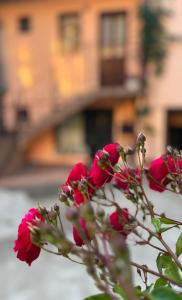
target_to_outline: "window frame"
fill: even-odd
[[[99,42],[99,46],[101,51],[107,51],[107,50],[111,52],[116,50],[119,49],[124,49],[126,48],[127,40],[127,11],[123,10],[121,11],[105,11],[100,14],[100,27]],[[124,27],[124,33],[123,44],[121,45],[114,43],[113,44],[111,43],[107,46],[104,47],[103,33],[104,33],[103,27],[103,23],[104,17],[109,17],[113,18],[121,15],[124,19],[125,24]],[[113,27],[113,24],[109,25],[112,27]],[[113,21],[111,22],[113,23]]]
[[[80,50],[81,46],[81,20],[80,13],[76,11],[73,11],[69,12],[65,12],[58,15],[58,34],[60,38],[61,44],[61,51],[66,54],[77,52]],[[77,36],[75,36],[75,41],[72,46],[67,49],[65,45],[66,41],[66,35],[64,29],[64,23],[67,17],[68,18],[73,18],[75,17],[77,19],[75,32],[77,32]]]

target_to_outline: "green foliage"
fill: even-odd
[[[154,286],[154,288],[157,288],[162,287],[167,285],[167,284],[166,280],[162,278],[158,278],[155,283]]]
[[[151,300],[182,300],[182,296],[176,293],[175,291],[168,287],[160,287],[155,289],[154,289],[151,294]]]
[[[123,300],[129,300],[126,294],[122,288],[118,286],[114,287],[113,291],[117,294],[121,296]]]
[[[163,255],[159,254],[156,261],[159,272],[162,273],[169,278],[173,279],[175,281],[180,284],[182,283],[182,279],[180,275],[179,270],[177,266],[170,256],[166,255]]]
[[[158,233],[162,233],[167,231],[173,228],[179,227],[176,223],[176,222],[163,217],[164,218],[153,218],[152,221],[153,226],[154,224],[155,230]],[[163,224],[168,224],[166,225],[174,224],[176,225],[170,226],[164,226],[163,228]]]
[[[163,17],[166,16],[166,11],[163,9],[153,5],[147,3],[140,6],[139,15],[142,23],[141,40],[142,62],[145,67],[150,63],[153,63],[155,66],[156,74],[162,73],[164,60],[166,56],[166,46],[167,36],[165,27],[163,24]]]
[[[176,243],[176,255],[179,257],[182,253],[182,235],[181,233]]]
[[[83,300],[111,300],[111,299],[108,295],[103,293],[104,294],[100,294],[88,297]]]
[[[152,221],[153,224],[157,233],[159,233],[161,229],[161,223],[159,218],[153,218]]]

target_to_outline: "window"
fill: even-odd
[[[117,86],[122,85],[125,81],[125,68],[126,50],[125,46],[126,42],[126,13],[122,12],[118,12],[114,13],[102,13],[100,21],[100,60],[100,74],[101,86]]]
[[[61,38],[61,42],[62,50],[65,52],[71,52],[77,50],[78,50],[80,41],[79,33],[80,33],[79,14],[64,14],[66,15],[61,15],[59,18],[59,33]]]
[[[125,13],[105,13],[107,14],[102,14],[101,19],[101,47],[104,49],[122,48],[125,44]]]
[[[18,124],[22,123],[20,124],[22,124],[27,122],[29,118],[29,116],[28,112],[26,108],[19,108],[18,110],[17,108],[16,115],[16,119]]]
[[[23,17],[19,19],[19,27],[20,31],[25,32],[31,31],[30,30],[30,18],[28,17]]]
[[[84,117],[82,113],[80,113],[67,120],[62,124],[58,126],[55,130],[55,132],[57,151],[60,153],[84,153],[86,152],[85,139],[85,122]]]

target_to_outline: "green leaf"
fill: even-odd
[[[157,233],[160,232],[161,227],[161,223],[159,218],[153,218],[152,220],[152,224],[153,224]]]
[[[175,227],[179,228],[179,226],[177,225],[173,225],[175,226],[168,227],[164,227],[160,229],[161,234],[162,233],[167,231],[173,228],[177,228]]]
[[[129,300],[129,299],[123,289],[119,286],[115,286],[113,289],[114,292],[122,297],[123,300]]]
[[[84,299],[85,300],[112,300],[111,297],[106,294],[99,294],[97,295],[91,296]]]
[[[181,233],[176,243],[176,255],[179,257],[182,253],[182,235]]]
[[[151,294],[152,298],[152,300],[182,300],[182,296],[181,296],[175,292],[175,291],[170,288],[166,287],[161,287],[154,289]]]
[[[171,220],[165,217],[161,217],[160,220],[161,223],[164,224],[178,224],[175,220]]]
[[[167,267],[168,265],[169,263],[170,265],[171,260],[170,256],[165,255],[161,255],[161,252],[158,256],[156,261],[158,270],[161,274],[162,273],[162,269]]]
[[[180,275],[179,270],[177,266],[170,256],[160,254],[157,258],[157,261],[156,261],[159,272],[162,273],[168,277],[172,279],[178,283],[182,283],[182,279]]]
[[[171,262],[165,270],[164,273],[166,276],[174,280],[178,283],[182,283],[182,279],[180,275],[179,270],[175,263],[173,262]]]
[[[154,289],[165,286],[167,285],[167,281],[161,278],[158,278],[155,283],[154,288]]]

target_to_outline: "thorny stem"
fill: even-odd
[[[163,279],[169,282],[170,282],[170,283],[182,288],[182,284],[178,283],[174,280],[162,274],[148,268],[147,266],[138,264],[134,262],[130,261],[130,265],[142,270],[151,274],[155,275],[155,276]]]
[[[148,201],[148,197],[147,197],[144,189],[142,185],[140,185],[141,190],[145,200],[147,204],[147,207],[150,213],[151,217],[151,219],[154,218],[155,215],[153,209],[152,204],[151,206],[149,199]]]
[[[152,236],[159,240],[164,247],[167,251],[167,252],[174,260],[180,269],[182,270],[182,265],[175,254],[170,248],[167,244],[163,239],[161,235],[162,234],[158,234],[154,232],[145,226],[137,220],[138,225],[145,230]]]
[[[58,217],[61,228],[62,233],[65,234],[63,225],[60,214],[59,212]]]
[[[168,252],[161,248],[153,244],[147,240],[146,240],[142,237],[141,236],[138,232],[134,231],[134,234],[138,236],[138,237],[142,239],[142,243],[143,242],[148,245],[155,249],[160,251],[161,252],[166,253],[164,254],[168,254]],[[140,244],[140,241],[136,241],[136,244]]]
[[[139,226],[143,227],[146,230],[152,235],[156,237],[161,243],[170,255],[174,260],[180,269],[182,270],[182,265],[179,260],[175,254],[163,239],[162,235],[159,233],[157,234],[151,231],[151,230],[140,223],[139,222]],[[146,201],[147,201],[148,204],[148,208],[150,209],[151,218],[155,217],[155,214],[152,206],[151,206],[147,196],[146,197],[145,189],[144,191],[143,186],[141,186],[142,191]]]
[[[60,256],[62,256],[62,254],[58,252],[53,251],[48,249],[43,246],[41,246],[41,249],[48,253]]]
[[[182,266],[181,262],[180,262],[175,254],[163,239],[161,235],[159,234],[158,238],[168,252],[174,260],[182,272]]]

